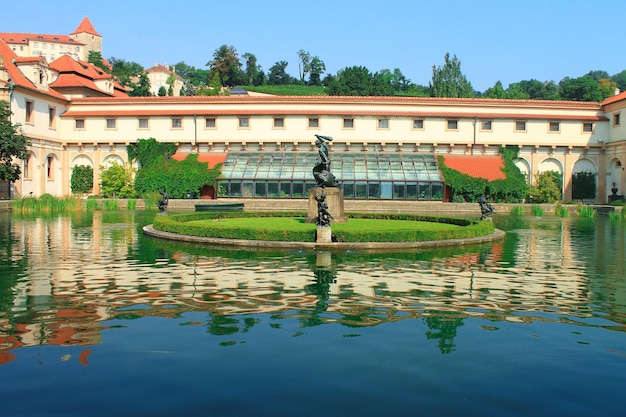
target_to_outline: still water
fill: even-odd
[[[609,218],[495,217],[496,226],[508,232],[505,240],[477,246],[389,253],[231,250],[162,241],[142,235],[141,226],[152,222],[155,212],[94,212],[60,216],[23,218],[0,212],[0,416],[590,416],[623,416],[626,385],[626,228],[624,222],[611,222]]]

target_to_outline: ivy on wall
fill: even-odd
[[[446,184],[452,191],[452,202],[476,202],[480,196],[485,195],[498,202],[519,203],[525,199],[527,192],[527,184],[524,176],[514,162],[518,154],[518,146],[508,146],[506,147],[500,147],[500,153],[503,159],[504,165],[503,171],[505,175],[505,179],[500,179],[491,181],[481,178],[475,178],[450,168],[445,165],[443,156],[439,155],[437,160]]]
[[[221,163],[209,170],[207,163],[199,162],[197,154],[190,154],[184,161],[178,161],[170,158],[176,151],[176,144],[168,144],[158,143],[154,138],[137,140],[137,144],[129,148],[129,159],[136,160],[140,166],[134,181],[134,187],[138,195],[144,195],[166,191],[170,198],[178,199],[187,198],[188,194],[198,196],[202,187],[207,186],[216,186],[217,179],[221,172]]]

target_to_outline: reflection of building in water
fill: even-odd
[[[351,326],[364,326],[406,319],[432,317],[433,326],[444,329],[457,319],[472,317],[514,321],[544,319],[546,315],[516,314],[541,312],[554,307],[564,314],[584,315],[590,312],[585,307],[597,292],[606,291],[599,285],[612,285],[605,280],[589,285],[587,260],[581,258],[581,248],[573,247],[570,227],[566,221],[543,222],[541,227],[522,228],[511,233],[504,242],[464,249],[449,248],[436,251],[396,255],[343,255],[320,273],[314,259],[305,254],[259,257],[235,251],[190,247],[148,240],[142,242],[133,217],[109,219],[107,213],[95,212],[79,216],[16,222],[12,232],[18,241],[13,245],[14,256],[26,258],[26,268],[11,290],[13,305],[0,307],[0,324],[0,353],[25,345],[52,344],[94,344],[100,341],[101,322],[126,314],[121,309],[139,305],[151,307],[131,311],[134,316],[151,315],[173,317],[184,311],[206,311],[213,318],[272,313],[272,320],[295,318],[308,325],[336,322]],[[611,289],[611,296],[624,297],[624,289]],[[441,315],[452,322],[441,322]],[[610,233],[600,227],[598,233]]]

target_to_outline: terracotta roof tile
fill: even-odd
[[[222,163],[225,161],[227,154],[225,153],[198,153],[198,161],[208,163],[208,168],[214,168],[218,163]],[[172,158],[178,161],[182,161],[186,159],[189,153],[177,153],[172,156]]]
[[[503,171],[504,163],[500,156],[463,156],[448,155],[444,156],[444,164],[450,168],[475,178],[483,178],[489,181],[493,181],[499,179],[506,179],[505,175]]]
[[[93,25],[90,21],[87,16],[85,16],[79,25],[71,34],[72,36],[73,34],[86,33],[91,34],[100,37],[102,37],[95,29]]]

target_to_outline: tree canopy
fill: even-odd
[[[456,98],[467,97],[474,97],[475,94],[470,82],[466,78],[461,69],[461,63],[455,55],[451,58],[448,52],[444,57],[445,64],[440,67],[433,65],[432,70],[431,97],[452,97]]]
[[[21,167],[14,159],[24,160],[28,157],[27,148],[30,144],[27,138],[19,132],[20,128],[20,124],[11,124],[10,117],[12,115],[8,102],[0,99],[0,181],[6,181],[13,182],[19,179],[21,174]]]

